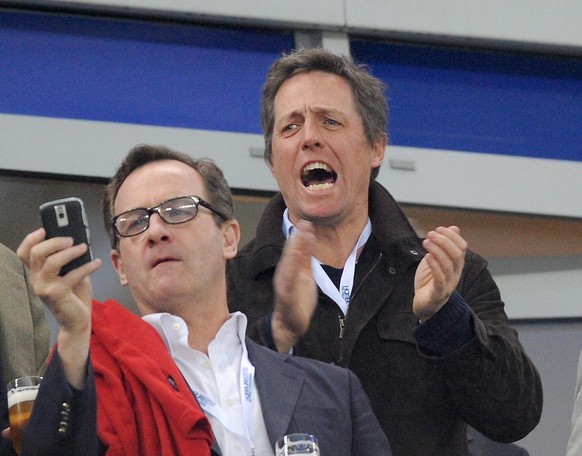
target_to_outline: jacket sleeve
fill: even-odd
[[[349,378],[351,394],[351,408],[353,428],[353,435],[351,456],[363,456],[376,455],[391,456],[392,452],[387,438],[372,410],[368,397],[364,391],[360,381],[353,372],[349,371]]]
[[[541,416],[543,397],[540,376],[518,339],[517,332],[509,326],[499,291],[487,267],[486,261],[472,252],[467,253],[464,275],[457,289],[472,310],[475,337],[456,351],[441,357],[430,359],[443,371],[454,401],[465,421],[491,439],[501,442],[510,442],[523,438],[537,425]]]
[[[96,419],[96,396],[93,372],[90,361],[88,364],[86,381],[84,390],[75,390],[67,382],[61,361],[56,349],[46,371],[36,400],[31,418],[25,429],[23,443],[23,456],[52,456],[56,455],[65,456],[99,456],[105,453],[98,439]]]

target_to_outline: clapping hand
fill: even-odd
[[[286,243],[274,277],[275,300],[272,321],[272,332],[278,351],[284,353],[288,352],[299,339],[307,331],[317,303],[317,289],[311,268],[311,258],[315,245],[315,237],[311,223],[301,220],[295,224],[294,233]]]
[[[413,310],[416,316],[420,321],[424,321],[433,316],[449,299],[459,282],[464,266],[464,260],[467,247],[467,242],[461,237],[459,228],[455,226],[439,227],[427,234],[427,238],[423,242],[423,246],[428,252],[418,266],[414,281],[415,293],[413,304]]]

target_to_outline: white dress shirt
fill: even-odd
[[[224,456],[261,456],[274,454],[274,449],[269,442],[254,376],[254,368],[249,361],[245,341],[247,321],[246,316],[240,312],[235,312],[223,325],[212,342],[208,345],[208,355],[193,349],[188,344],[188,329],[183,319],[168,313],[157,313],[144,316],[143,319],[155,328],[167,345],[171,355],[193,391],[210,422],[217,441]]]

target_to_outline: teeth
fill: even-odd
[[[308,189],[314,191],[324,190],[332,187],[334,185],[330,183],[324,183],[322,184],[314,184],[307,186]]]
[[[304,175],[308,172],[312,170],[319,169],[321,169],[331,173],[333,170],[326,164],[322,162],[313,162],[311,163],[310,163],[304,167],[303,172]]]

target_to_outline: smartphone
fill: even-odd
[[[46,239],[56,237],[72,237],[75,245],[83,243],[87,244],[88,248],[84,255],[75,259],[61,268],[60,275],[64,275],[70,271],[92,260],[93,258],[90,241],[90,233],[83,201],[77,197],[69,197],[44,203],[39,208],[43,226],[46,232]]]

